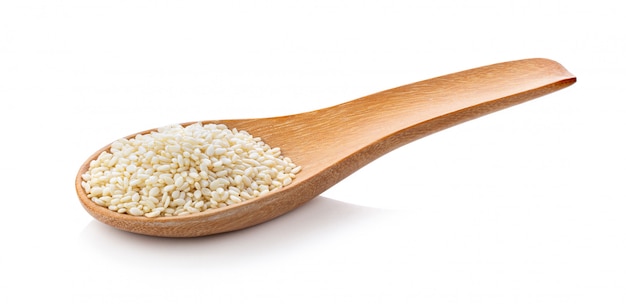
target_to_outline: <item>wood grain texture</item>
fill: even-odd
[[[271,118],[206,121],[202,123],[225,123],[228,127],[243,130],[261,138],[272,147],[280,147],[283,153],[303,168],[292,184],[269,194],[240,204],[186,216],[149,218],[120,214],[94,204],[87,197],[81,185],[81,175],[88,170],[90,161],[110,147],[106,146],[92,155],[80,168],[75,181],[75,187],[82,206],[97,220],[122,230],[142,234],[167,237],[195,237],[231,231],[249,227],[270,220],[287,212],[310,200],[365,165],[396,148],[428,135],[455,125],[544,95],[566,87],[574,83],[577,79],[558,63],[552,60],[536,58],[495,64],[422,81],[381,92],[331,107],[299,114]],[[138,133],[149,133],[153,129]],[[137,133],[127,136],[134,137]]]

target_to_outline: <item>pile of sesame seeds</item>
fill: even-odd
[[[110,149],[101,153],[90,165],[89,169],[82,176],[82,185],[88,196],[94,203],[119,213],[149,217],[186,215],[235,204],[261,196],[271,191],[291,184],[296,175],[302,169],[286,157],[282,156],[280,148],[272,148],[260,139],[244,131],[229,128],[222,124],[206,124],[197,123],[186,126],[174,125],[161,128],[151,133],[118,140],[111,144]]]

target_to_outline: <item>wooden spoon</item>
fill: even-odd
[[[447,75],[391,89],[335,106],[301,114],[269,118],[204,121],[203,123],[223,123],[229,127],[247,131],[273,147],[280,147],[284,155],[289,157],[303,169],[290,185],[260,197],[238,204],[184,216],[150,218],[117,213],[95,204],[87,196],[81,185],[81,175],[88,170],[90,161],[110,147],[106,145],[89,158],[80,168],[75,180],[75,187],[82,206],[97,220],[122,230],[148,235],[168,237],[196,237],[237,230],[268,221],[285,213],[305,203],[375,159],[401,146],[428,135],[460,123],[530,100],[566,87],[574,83],[577,79],[558,63],[547,59],[528,59],[496,64]],[[153,130],[139,132],[145,134]]]

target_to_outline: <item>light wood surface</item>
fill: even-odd
[[[262,197],[239,204],[187,216],[148,218],[116,213],[92,203],[81,187],[81,176],[88,168],[90,161],[110,147],[106,146],[96,152],[81,166],[75,180],[75,187],[81,204],[95,219],[122,230],[148,235],[168,237],[196,237],[242,229],[273,219],[305,203],[365,165],[396,148],[433,133],[469,120],[539,97],[566,87],[574,83],[577,79],[558,63],[547,59],[528,59],[496,64],[447,75],[395,88],[331,107],[301,114],[270,118],[204,121],[204,123],[224,123],[229,127],[247,131],[253,135],[260,137],[272,147],[280,147],[283,153],[303,168],[292,184]]]

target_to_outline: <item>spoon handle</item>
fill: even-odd
[[[458,124],[556,91],[573,84],[577,79],[557,62],[546,59],[527,59],[486,66],[442,76],[388,90],[335,106],[308,113],[307,128],[314,128],[319,136],[336,137],[341,139],[342,150],[322,145],[315,146],[316,153],[332,153],[329,158],[342,159],[341,151],[358,151],[370,147],[363,159],[369,161],[409,142]]]

